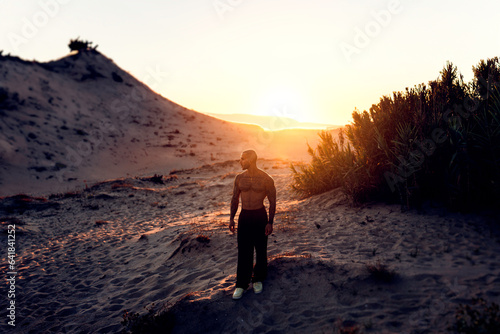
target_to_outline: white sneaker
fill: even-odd
[[[255,293],[256,294],[257,294],[261,293],[263,289],[263,285],[262,282],[254,282],[253,285],[253,289]]]
[[[241,288],[236,288],[235,290],[232,298],[235,300],[240,299],[242,296],[245,290]]]

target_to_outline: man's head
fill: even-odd
[[[246,150],[241,154],[240,163],[243,169],[245,170],[251,167],[249,166],[256,166],[257,156],[256,152],[253,150]]]

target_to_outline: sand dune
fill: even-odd
[[[357,327],[365,333],[397,333],[444,332],[453,321],[456,306],[477,296],[499,303],[500,235],[493,224],[493,217],[450,213],[440,209],[428,207],[426,213],[402,212],[397,205],[374,204],[356,208],[348,206],[338,190],[301,200],[294,197],[289,188],[291,179],[287,160],[261,160],[258,164],[275,178],[278,192],[278,208],[275,230],[269,241],[270,273],[262,294],[256,296],[250,289],[239,302],[231,300],[236,268],[236,237],[227,230],[232,183],[239,167],[235,160],[184,170],[163,177],[160,184],[149,178],[124,178],[96,184],[83,191],[40,198],[3,198],[0,208],[3,224],[14,221],[18,229],[18,308],[16,333],[48,332],[61,333],[116,333],[122,329],[121,321],[124,310],[146,314],[146,307],[168,303],[176,320],[175,333],[330,333],[341,328]],[[368,272],[367,265],[387,265],[396,275],[386,280]],[[2,257],[1,271],[6,273],[6,259]],[[3,307],[0,316],[4,319],[7,311]]]
[[[0,56],[0,185],[0,196],[12,195],[28,191],[32,194],[63,192],[84,188],[86,184],[113,178],[161,173],[168,173],[173,169],[198,167],[204,164],[236,159],[244,149],[253,148],[258,150],[261,157],[270,158],[286,158],[292,160],[308,160],[307,143],[314,145],[318,141],[317,130],[285,130],[274,132],[264,131],[260,126],[230,123],[183,107],[161,96],[119,67],[113,61],[97,51],[87,51],[68,55],[58,60],[45,63],[25,61],[15,57]]]

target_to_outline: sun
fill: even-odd
[[[297,90],[289,87],[278,86],[280,87],[271,88],[266,90],[261,93],[255,108],[254,114],[276,117],[285,117],[294,119],[299,121],[303,118],[303,114],[305,111],[305,103],[301,93]]]

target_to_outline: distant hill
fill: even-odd
[[[278,130],[294,128],[307,129],[333,129],[340,128],[341,126],[319,123],[304,122],[300,122],[294,119],[286,117],[270,116],[255,115],[245,114],[219,114],[209,113],[208,115],[224,120],[232,122],[251,124],[258,125],[267,130]]]
[[[0,56],[0,196],[23,192],[38,194],[56,191],[66,191],[105,179],[156,173],[168,174],[172,169],[189,168],[216,162],[238,159],[242,149],[255,148],[260,157],[299,160],[308,159],[307,142],[314,145],[317,141],[317,130],[284,130],[270,133],[255,125],[232,123],[187,109],[163,97],[119,67],[110,59],[94,49],[70,54],[60,59],[44,63],[23,60],[12,56]]]

